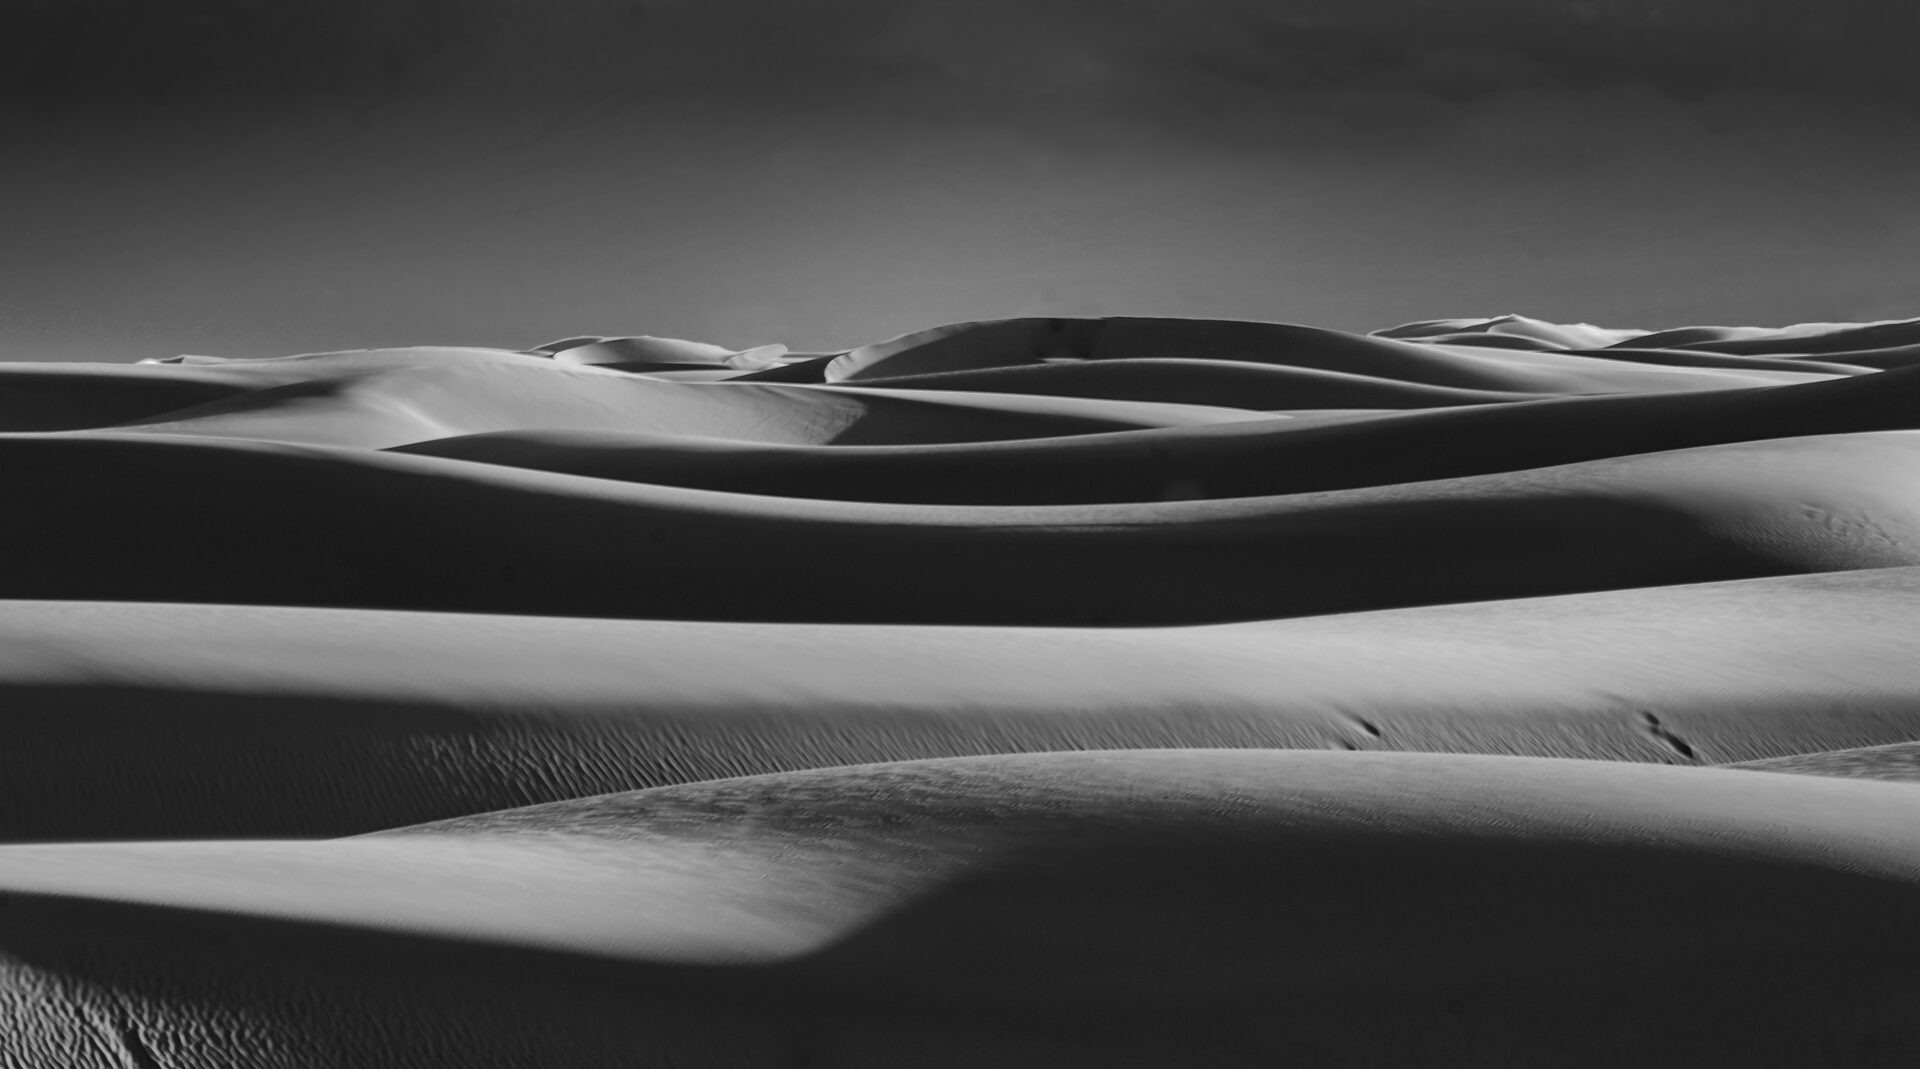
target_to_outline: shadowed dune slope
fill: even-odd
[[[1700,446],[1778,438],[1920,427],[1920,369],[1791,386],[1692,393],[1553,399],[1439,410],[1377,413],[1373,418],[1251,420],[1231,424],[954,446],[827,448],[680,438],[657,434],[556,430],[457,437],[397,447],[397,451],[601,478],[784,496],[937,504],[1066,504],[1273,495],[1465,476]]]
[[[1897,742],[1920,737],[1920,684],[1911,655],[1920,642],[1920,568],[1899,568],[1177,629],[1064,629],[730,624],[167,604],[0,602],[0,836],[9,840],[302,836],[345,833],[589,794],[810,767],[989,753],[1152,747],[1297,748],[1520,754],[1669,763],[1729,762]]]
[[[1559,349],[1564,347],[1538,339],[1524,336],[1467,331],[1458,333],[1447,333],[1421,337],[1419,340],[1434,344],[1473,346],[1500,349],[1540,351]]]
[[[1695,335],[1679,332],[1679,340],[1669,342],[1655,335],[1639,339],[1639,343],[1669,345],[1739,355],[1820,354],[1838,355],[1856,351],[1875,350],[1920,344],[1920,319],[1865,324],[1815,323],[1783,328],[1692,328],[1702,333]]]
[[[1776,358],[1722,354],[1705,350],[1683,349],[1610,347],[1605,349],[1569,350],[1580,355],[1597,356],[1616,361],[1707,369],[1798,371],[1819,371],[1838,376],[1865,374],[1880,369],[1850,362],[1851,358],[1864,354],[1846,353],[1847,363],[1802,356],[1781,356]]]
[[[414,346],[295,354],[275,357],[235,357],[183,356],[140,366],[158,366],[174,376],[187,371],[197,377],[209,377],[245,389],[265,389],[302,383],[346,380],[375,374],[420,368],[454,368],[496,364],[530,368],[557,367],[547,355],[487,347]]]
[[[0,433],[54,431],[98,428],[238,395],[245,387],[228,383],[221,375],[194,374],[183,368],[163,368],[135,365],[0,363]]]
[[[1113,317],[1102,319],[1020,319],[947,325],[852,350],[827,365],[828,382],[1017,366],[1051,361],[1177,358],[1273,364],[1350,373],[1460,389],[1530,393],[1604,393],[1707,389],[1811,381],[1820,376],[1805,372],[1753,371],[1653,366],[1555,350],[1497,350],[1479,346],[1453,346],[1374,335],[1358,335],[1289,324],[1236,321]],[[1608,344],[1611,334],[1581,335],[1586,347]]]
[[[1576,349],[1621,345],[1657,344],[1651,339],[1663,333],[1638,329],[1607,328],[1588,323],[1566,324],[1548,322],[1523,316],[1508,314],[1484,319],[1446,319],[1415,322],[1371,332],[1369,336],[1397,339],[1431,340],[1458,334],[1475,335],[1482,339],[1514,339],[1555,348]]]
[[[787,350],[784,345],[769,345],[746,350],[730,350],[721,346],[679,339],[638,336],[567,339],[537,347],[535,352],[547,352],[559,365],[592,365],[635,371],[651,368],[680,369],[703,367],[736,372],[762,371],[781,366]]]
[[[904,395],[880,391],[846,391],[803,386],[677,383],[585,366],[564,366],[528,359],[524,362],[493,361],[405,368],[373,374],[316,378],[174,412],[120,429],[145,433],[266,440],[376,449],[457,434],[545,427],[609,430],[650,430],[679,435],[793,443],[883,444],[994,440],[1198,424],[1250,418],[1241,411],[1156,403],[1096,404],[1072,398],[999,397],[974,394]]]
[[[1920,344],[1884,348],[1852,351],[1825,356],[1803,357],[1784,355],[1781,359],[1803,364],[1816,364],[1825,361],[1842,360],[1847,365],[1871,369],[1888,370],[1913,367],[1920,364]]]
[[[1196,623],[1920,563],[1919,432],[1883,432],[1742,443],[1460,479],[1268,498],[1017,508],[890,505],[763,497],[581,478],[427,457],[168,436],[102,435],[10,436],[0,441],[0,486],[20,517],[0,532],[0,553],[27,566],[0,575],[4,597],[275,603],[605,616],[842,622],[1053,624]]]
[[[1155,751],[976,759],[832,769],[580,800],[366,838],[331,841],[14,846],[0,849],[3,1026],[29,1056],[209,1067],[287,1059],[361,1065],[521,1065],[530,1054],[576,1065],[630,1065],[635,1056],[687,1065],[1203,1066],[1424,1064],[1851,1065],[1864,1053],[1912,1050],[1920,939],[1910,902],[1920,878],[1920,794],[1900,785],[1710,770],[1474,756]]]
[[[1372,407],[1387,408],[1422,408],[1531,400],[1535,394],[1446,387],[1308,368],[1200,359],[1142,359],[1053,363],[887,377],[863,377],[857,382],[899,389],[944,390],[979,390],[1000,393],[1087,397],[1137,401],[1171,401],[1251,409]]]

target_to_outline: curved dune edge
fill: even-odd
[[[1920,742],[1899,742],[1886,745],[1790,754],[1761,760],[1726,764],[1728,768],[1782,773],[1861,778],[1889,781],[1920,782]]]
[[[0,576],[4,597],[273,603],[597,616],[821,622],[1124,625],[1214,622],[1920,563],[1920,506],[1907,489],[1920,465],[1920,433],[1882,432],[1741,443],[1485,476],[1285,497],[1029,508],[906,506],[751,496],[554,475],[430,457],[165,436],[52,435],[0,437],[0,455],[20,520],[0,531],[0,553],[37,559],[39,568]],[[146,529],[142,544],[103,544],[101,531],[127,510],[189,519]]]
[[[1067,396],[1127,401],[1158,400],[1250,409],[1373,407],[1410,409],[1532,400],[1536,396],[1525,392],[1448,387],[1318,369],[1191,358],[1146,358],[1104,361],[1074,361],[857,379],[862,386],[936,391],[973,390],[1005,394]]]
[[[1920,793],[1880,783],[1634,765],[1459,756],[1151,751],[891,764],[736,780],[520,810],[369,838],[334,841],[17,846],[0,849],[11,996],[0,1003],[32,1044],[102,1030],[123,1044],[187,1065],[227,1064],[296,1042],[347,1057],[465,1058],[497,1041],[506,1023],[483,1008],[545,984],[593,1007],[624,993],[633,1013],[561,1016],[572,1036],[551,1048],[599,1064],[663,1015],[681,1018],[637,1050],[724,1065],[789,1065],[798,1047],[864,1066],[904,1057],[957,1066],[997,1053],[1014,1064],[1104,1065],[1116,1045],[1158,1058],[1183,1048],[1206,1064],[1248,1066],[1311,1050],[1335,1066],[1409,1057],[1458,1066],[1495,1056],[1663,1065],[1717,1051],[1779,1064],[1847,1064],[1858,1051],[1912,1039],[1900,1002],[1920,979],[1910,901],[1920,873]],[[310,949],[323,930],[334,943],[314,966],[260,968],[271,954]],[[1807,901],[1847,901],[1846,916],[1808,911]],[[293,982],[305,1000],[276,998]]]
[[[336,835],[584,795],[832,765],[998,753],[1157,747],[1273,748],[1509,754],[1683,764],[1748,761],[1920,739],[1920,686],[1910,664],[1920,637],[1920,568],[1897,568],[1201,627],[1073,629],[736,624],[173,604],[0,602],[0,720],[13,744],[0,749],[0,840]]]
[[[687,438],[653,433],[559,430],[468,435],[397,446],[394,451],[603,478],[769,495],[929,504],[1068,504],[1275,495],[1467,476],[1685,448],[1792,437],[1920,427],[1916,373],[1902,372],[1826,383],[1695,393],[1552,399],[1437,410],[1392,410],[1337,419],[1275,419],[1023,441],[889,447],[803,446]]]
[[[1038,318],[951,324],[854,349],[825,366],[827,382],[1016,366],[1054,361],[1179,357],[1278,364],[1383,377],[1436,386],[1527,393],[1605,393],[1681,389],[1719,389],[1734,385],[1812,381],[1812,374],[1755,370],[1741,374],[1610,361],[1602,355],[1578,355],[1561,348],[1505,350],[1401,339],[1385,335],[1356,335],[1291,324],[1189,319],[1112,317],[1096,319]],[[1608,344],[1616,335],[1584,333],[1564,339]]]

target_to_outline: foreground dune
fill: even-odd
[[[328,841],[17,846],[0,849],[9,905],[0,922],[13,993],[0,1007],[27,1057],[83,1051],[71,1065],[523,1064],[530,1058],[584,1065],[1093,1065],[1894,1064],[1920,1042],[1906,1007],[1920,981],[1912,897],[1920,878],[1920,793],[1900,784],[1520,758],[1271,752],[1145,751],[891,764],[717,782],[512,811],[369,838]]]
[[[1362,336],[1287,324],[1121,317],[957,323],[835,353],[585,334],[527,348],[416,347],[261,357],[182,356],[128,365],[0,364],[0,837],[0,1065],[29,1067],[910,1066],[1904,1066],[1920,1060],[1920,789],[1920,322],[1629,329],[1501,316],[1416,322]]]

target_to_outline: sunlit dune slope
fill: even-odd
[[[612,479],[771,495],[936,504],[1062,504],[1273,495],[1449,478],[1702,446],[1787,437],[1920,428],[1920,370],[1795,385],[1686,393],[1535,399],[1526,402],[1341,415],[1327,419],[1261,419],[1223,424],[959,445],[824,447],[692,438],[646,432],[549,429],[460,436],[396,447],[397,451]]]

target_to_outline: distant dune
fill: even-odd
[[[1272,322],[1043,317],[947,325],[835,353],[585,334],[526,349],[425,347],[118,364],[0,364],[0,947],[0,1064],[37,1067],[900,1066],[1902,1066],[1920,1058],[1920,534],[1920,320],[1627,330],[1505,316],[1422,321],[1362,335]]]

